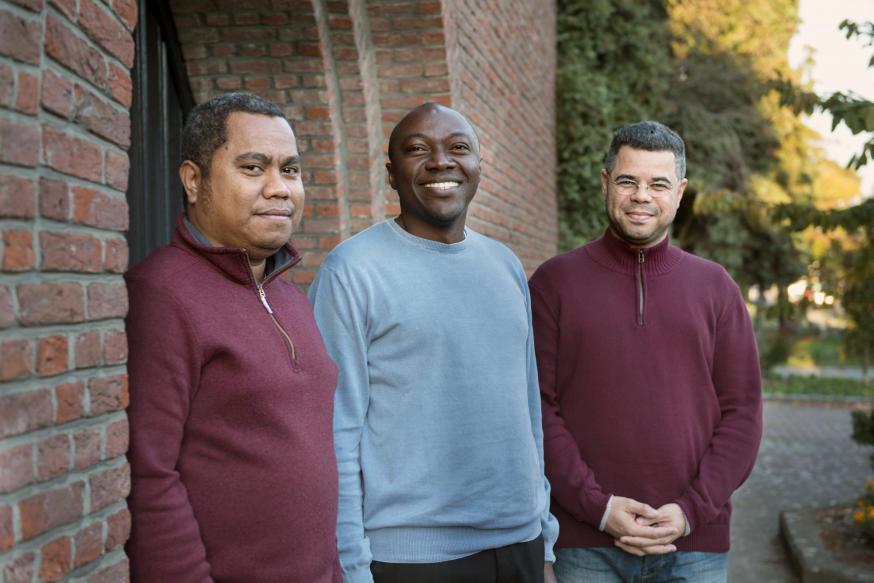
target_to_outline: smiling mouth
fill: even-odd
[[[455,181],[446,181],[442,182],[437,182],[425,184],[423,186],[430,189],[441,191],[443,191],[458,187],[462,183]]]

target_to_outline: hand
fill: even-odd
[[[675,503],[669,503],[657,509],[654,517],[639,515],[635,520],[637,524],[643,526],[669,528],[674,532],[670,535],[656,538],[635,536],[633,535],[620,537],[616,542],[616,546],[633,554],[640,556],[647,554],[659,554],[673,551],[677,549],[672,543],[684,533],[686,528],[686,518],[681,508]]]
[[[629,498],[620,497],[614,495],[605,529],[608,533],[614,537],[616,546],[625,551],[640,556],[651,554],[662,554],[675,551],[676,547],[671,544],[683,531],[677,529],[673,522],[662,526],[661,522],[668,520],[668,514],[660,512],[648,505]]]
[[[544,565],[544,583],[558,583],[554,572],[552,563],[546,562]]]

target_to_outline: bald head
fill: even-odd
[[[469,128],[473,141],[473,146],[477,155],[479,155],[480,144],[477,132],[473,125],[467,118],[457,111],[453,109],[437,103],[432,103],[428,102],[421,105],[413,109],[404,116],[396,125],[390,134],[388,146],[388,155],[390,160],[394,160],[397,154],[397,149],[402,141],[408,136],[409,128],[419,123],[430,115],[434,115],[441,112],[456,116]]]

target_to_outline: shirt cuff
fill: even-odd
[[[681,512],[683,515],[685,523],[685,527],[683,535],[684,537],[689,535],[691,532],[690,524],[685,514],[681,508]]]
[[[610,495],[606,505],[605,510],[602,516],[599,526],[599,531],[603,531],[605,530],[610,513],[612,505],[613,495]],[[688,522],[687,524],[687,530],[688,528]]]

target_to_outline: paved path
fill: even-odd
[[[848,367],[816,366],[809,368],[805,368],[791,367],[787,365],[777,365],[770,370],[775,374],[782,377],[797,376],[810,376],[830,378],[839,378],[855,380],[862,380],[864,375],[862,367]]]
[[[866,479],[874,476],[874,469],[870,468],[869,455],[874,448],[860,446],[851,440],[851,425],[850,412],[846,407],[830,408],[821,404],[795,404],[767,401],[764,410],[764,436],[756,466],[750,478],[733,496],[732,547],[729,566],[729,583],[797,583],[778,537],[778,518],[780,510],[807,506],[836,504],[853,500],[862,493]]]

